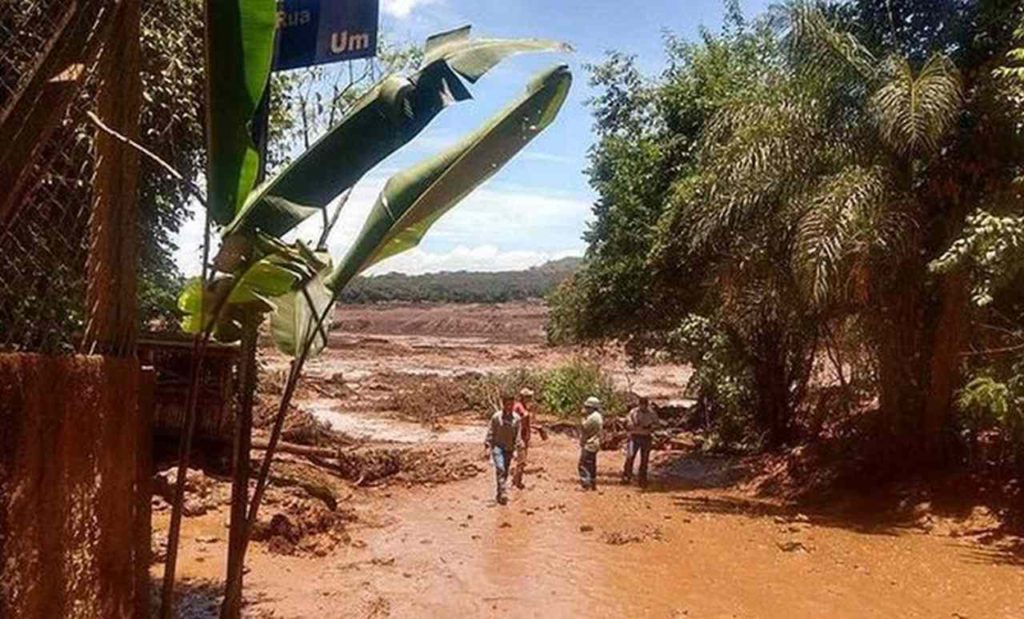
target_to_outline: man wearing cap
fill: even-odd
[[[524,489],[522,479],[528,460],[528,454],[532,430],[536,430],[542,439],[546,440],[546,432],[542,427],[533,425],[531,406],[534,393],[530,388],[523,388],[520,392],[513,411],[520,417],[520,428],[521,436],[519,446],[515,455],[515,468],[513,476],[513,485],[519,489]]]
[[[485,450],[492,460],[495,468],[496,484],[496,501],[502,505],[507,504],[506,483],[511,468],[514,453],[521,439],[521,424],[519,416],[514,411],[515,398],[510,394],[502,394],[501,399],[501,409],[493,414],[488,425],[488,430],[485,440]]]
[[[634,462],[638,451],[640,455],[638,482],[641,487],[647,486],[647,479],[649,458],[652,445],[652,434],[658,425],[658,418],[657,414],[650,405],[647,397],[641,395],[637,406],[630,411],[626,418],[626,425],[629,436],[626,456],[622,479],[625,484],[631,483],[633,472]]]
[[[600,412],[601,402],[597,397],[591,396],[585,401],[583,409],[584,418],[581,424],[580,433],[580,456],[578,466],[581,486],[585,490],[596,490],[597,466],[597,455],[600,450],[603,427],[603,417]]]

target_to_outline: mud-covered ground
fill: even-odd
[[[321,457],[281,455],[247,562],[246,615],[256,617],[695,617],[705,618],[881,617],[1024,618],[1024,555],[1017,539],[1000,534],[999,523],[985,507],[964,505],[953,515],[935,513],[925,501],[894,511],[870,500],[823,510],[759,495],[754,462],[699,454],[686,439],[655,455],[653,484],[646,492],[617,484],[623,454],[614,448],[600,454],[601,488],[585,494],[574,484],[576,451],[572,438],[557,433],[533,446],[526,490],[514,492],[507,507],[493,502],[493,475],[482,453],[482,410],[417,415],[415,408],[445,397],[450,381],[518,368],[551,368],[580,352],[545,347],[542,335],[543,309],[533,303],[501,306],[342,308],[329,350],[309,366],[288,439],[321,448]],[[226,557],[228,481],[197,472],[189,478],[190,515],[185,520],[179,566],[184,616],[214,617]],[[587,352],[607,368],[621,387],[645,391],[663,402],[680,399],[688,369],[671,365],[630,369],[617,351]],[[264,398],[271,403],[286,360],[268,351],[264,355]],[[160,497],[154,499],[157,550],[169,513]],[[165,496],[175,480],[162,476]]]

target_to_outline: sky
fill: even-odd
[[[411,274],[459,270],[489,271],[523,269],[562,257],[582,255],[586,247],[581,237],[588,223],[595,195],[586,178],[587,152],[593,142],[592,117],[585,101],[596,93],[588,87],[585,65],[600,62],[611,49],[635,55],[640,69],[653,76],[659,72],[665,61],[661,39],[666,30],[693,39],[703,26],[717,31],[723,17],[723,0],[381,0],[381,34],[390,41],[422,43],[429,34],[471,23],[475,37],[539,37],[566,41],[576,50],[571,54],[532,54],[508,58],[470,88],[475,100],[462,102],[443,111],[421,135],[376,167],[356,186],[329,243],[332,255],[340,259],[360,228],[387,177],[453,144],[461,136],[473,130],[522,92],[531,75],[554,64],[567,63],[575,76],[572,90],[557,120],[493,177],[470,194],[431,229],[419,247],[374,266],[370,274],[398,271]],[[177,263],[188,276],[198,273],[201,217],[193,217],[178,237]],[[769,0],[740,0],[745,14],[751,17],[766,8]],[[313,220],[297,231],[298,238],[315,239],[318,234]]]

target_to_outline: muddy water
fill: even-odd
[[[256,550],[247,582],[257,610],[272,610],[276,617],[690,617],[713,618],[1015,618],[1024,617],[1024,569],[1012,559],[949,538],[814,515],[808,521],[776,505],[758,502],[715,486],[726,479],[718,463],[687,462],[669,487],[645,493],[612,484],[611,474],[621,461],[617,454],[602,453],[605,486],[598,494],[576,491],[573,484],[574,448],[568,440],[556,438],[534,449],[534,469],[526,491],[514,493],[508,506],[494,504],[490,476],[433,488],[382,488],[362,507],[367,521],[377,523],[352,532],[357,543],[323,559],[273,557]]]
[[[440,430],[434,430],[418,423],[385,417],[378,413],[346,410],[344,406],[331,399],[321,399],[304,402],[302,407],[311,413],[315,418],[328,424],[332,430],[342,433],[356,439],[377,442],[414,443],[437,442],[444,443],[483,443],[484,432],[479,426],[461,425],[452,425]]]

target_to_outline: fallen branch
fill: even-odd
[[[337,458],[340,453],[337,449],[314,447],[296,444],[279,441],[276,446],[277,450],[283,453],[306,456],[324,458]],[[267,451],[270,446],[269,441],[257,439],[254,439],[251,446],[254,450]]]

